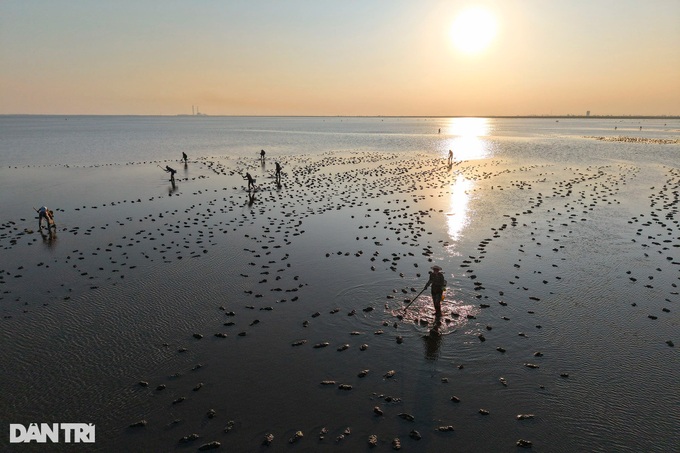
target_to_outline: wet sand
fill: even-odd
[[[212,157],[188,162],[160,161],[94,166],[0,168],[3,192],[17,194],[6,202],[0,227],[0,304],[4,395],[0,412],[7,423],[90,422],[97,426],[96,451],[193,451],[219,441],[221,451],[353,451],[402,449],[409,451],[514,451],[522,439],[541,451],[669,451],[680,443],[677,384],[680,265],[680,169],[651,163],[609,162],[600,165],[495,159],[453,162],[423,155],[358,152],[280,157],[284,173],[280,187],[274,183],[274,158]],[[424,286],[431,265],[442,266],[449,286],[443,304],[444,317],[436,319],[428,290],[403,311]],[[32,206],[43,203],[56,211],[57,233],[39,233]],[[249,194],[241,177],[248,170],[260,188]],[[177,168],[174,188],[158,165]]]

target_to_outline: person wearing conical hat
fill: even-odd
[[[436,316],[441,316],[441,303],[446,285],[446,281],[443,274],[441,272],[442,268],[436,265],[431,267],[432,271],[429,273],[430,275],[429,279],[424,288],[426,289],[431,286],[431,293]]]

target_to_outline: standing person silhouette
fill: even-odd
[[[432,266],[429,279],[425,286],[425,290],[431,285],[431,293],[436,316],[441,316],[441,303],[443,296],[444,291],[446,287],[446,281],[443,274],[441,272],[442,268],[436,265]]]
[[[261,160],[264,160],[265,158],[265,150],[261,150],[260,155]]]
[[[276,165],[275,175],[277,184],[280,184],[281,176],[281,170],[282,168],[279,162],[276,162],[275,167]]]
[[[448,164],[451,165],[453,161],[453,154],[452,150],[449,150],[448,157]]]
[[[184,160],[184,162],[186,165],[188,161],[188,157],[186,153],[184,152],[182,152],[182,160]]]

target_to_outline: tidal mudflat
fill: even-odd
[[[508,156],[452,162],[432,155],[357,151],[278,156],[284,172],[280,187],[273,180],[274,158],[206,157],[187,162],[156,161],[92,166],[9,167],[0,169],[3,188],[11,190],[0,226],[1,418],[9,423],[94,422],[97,442],[88,451],[332,451],[510,451],[530,447],[538,451],[671,451],[680,445],[678,326],[680,271],[680,168],[659,163],[606,160],[518,160]],[[404,310],[426,283],[430,266],[441,266],[448,282],[441,318],[436,318],[427,291]],[[55,210],[57,233],[39,232],[32,207],[40,202]],[[247,192],[241,175],[248,171],[257,179],[258,191]],[[157,166],[178,168],[174,187]],[[678,145],[634,144],[644,150]],[[25,451],[46,451],[33,443]]]

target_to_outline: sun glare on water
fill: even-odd
[[[476,7],[462,11],[457,17],[451,26],[450,35],[452,41],[456,48],[465,53],[470,54],[475,54],[481,52],[489,46],[495,37],[497,30],[497,25],[495,17],[486,9]]]

